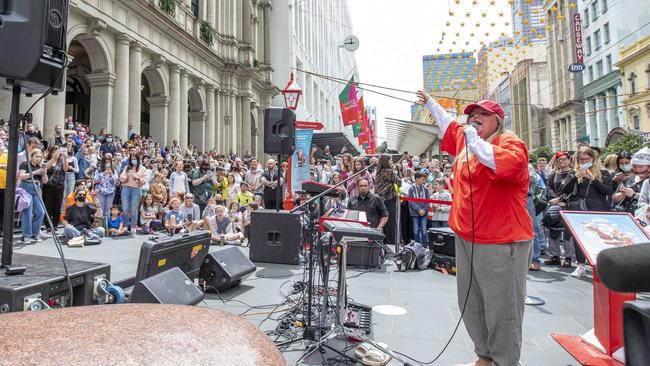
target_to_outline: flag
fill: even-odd
[[[356,88],[353,76],[350,81],[345,87],[339,95],[340,106],[343,123],[344,127],[345,126],[353,125],[359,122],[358,104]]]
[[[353,135],[355,138],[358,137],[362,130],[362,128],[363,124],[361,123],[355,123],[357,124],[353,124],[352,127]]]
[[[360,121],[362,126],[361,131],[357,137],[360,145],[368,144],[370,139],[370,133],[368,121],[366,114],[363,99],[363,95],[358,102],[358,107],[359,115],[358,117]]]

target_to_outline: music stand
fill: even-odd
[[[347,304],[347,283],[346,279],[347,265],[347,252],[348,240],[352,241],[361,238],[372,240],[379,240],[383,239],[384,235],[377,231],[357,223],[330,221],[326,221],[325,226],[332,234],[333,239],[341,246],[341,255],[339,259],[338,292],[335,308],[336,318],[330,330],[321,336],[314,344],[310,345],[296,362],[297,365],[316,351],[326,347],[332,349],[327,343],[332,339],[337,338],[353,338],[370,344],[377,349],[404,364],[408,363],[391,351],[370,339],[361,331],[356,331],[345,326],[343,322],[345,315]],[[350,356],[344,354],[342,355],[355,362],[359,361]]]

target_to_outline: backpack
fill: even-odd
[[[432,259],[432,255],[431,251],[420,243],[412,241],[411,243],[403,247],[397,258],[396,263],[398,267],[398,271],[405,271],[415,269],[419,269],[419,270],[427,268]]]

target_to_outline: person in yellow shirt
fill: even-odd
[[[252,192],[250,192],[248,184],[245,182],[241,182],[240,185],[240,190],[237,195],[236,198],[236,202],[240,205],[246,207],[247,207],[249,203],[253,202],[254,198]]]

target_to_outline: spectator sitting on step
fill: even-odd
[[[165,228],[168,232],[170,236],[180,232],[182,233],[187,231],[184,227],[185,215],[180,210],[181,203],[179,197],[172,197],[169,202],[170,210],[166,213],[164,221],[165,225]]]
[[[126,235],[128,229],[124,226],[124,222],[122,218],[119,206],[113,205],[110,210],[110,214],[107,219],[107,223],[108,233],[110,237],[114,237]]]
[[[211,234],[211,238],[213,242],[219,245],[223,245],[227,244],[234,245],[240,245],[244,237],[243,233],[234,231],[229,219],[226,215],[226,208],[220,205],[215,208],[215,216],[205,220]]]
[[[69,240],[81,236],[83,231],[89,230],[99,237],[102,237],[106,234],[103,227],[93,228],[92,226],[95,215],[99,217],[102,216],[98,198],[94,196],[92,203],[87,202],[87,190],[84,183],[84,185],[79,185],[75,192],[75,203],[66,209],[64,220],[64,235]]]
[[[195,230],[203,226],[203,221],[201,220],[200,209],[198,205],[194,203],[194,195],[190,193],[186,193],[184,197],[184,204],[180,208],[180,212],[184,213],[185,221],[185,228],[190,232]]]

